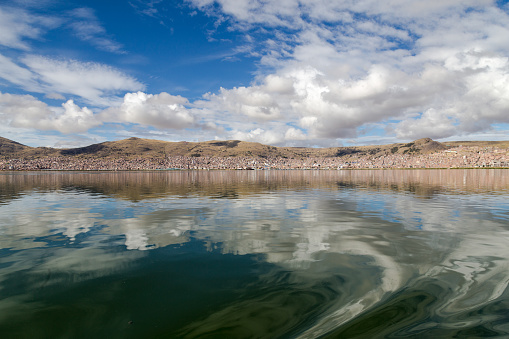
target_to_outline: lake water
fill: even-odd
[[[476,170],[296,171],[233,171],[77,172],[0,173],[0,338],[401,338],[450,338],[509,337],[509,170]]]

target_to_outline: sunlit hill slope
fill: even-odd
[[[148,139],[132,138],[116,141],[110,141],[77,148],[62,149],[42,147],[32,147],[4,138],[0,137],[0,157],[5,159],[20,158],[24,159],[63,156],[86,158],[101,158],[105,159],[124,158],[164,158],[170,156],[209,157],[258,157],[262,158],[275,157],[301,159],[309,157],[338,157],[355,154],[360,156],[365,155],[375,155],[379,156],[398,153],[403,154],[427,154],[457,146],[461,144],[471,146],[486,146],[509,147],[509,141],[463,141],[442,143],[425,138],[408,143],[400,143],[385,145],[320,148],[278,147],[236,140],[222,141],[190,142],[170,142]]]

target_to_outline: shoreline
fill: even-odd
[[[74,172],[109,172],[107,173],[116,172],[175,172],[198,171],[204,172],[207,171],[234,171],[232,172],[239,171],[372,171],[370,170],[379,171],[387,171],[400,170],[404,171],[421,170],[508,170],[509,167],[428,167],[408,167],[398,168],[344,168],[340,169],[328,168],[281,168],[251,169],[205,169],[201,168],[197,169],[0,169],[0,173],[40,172],[67,172],[65,173]]]

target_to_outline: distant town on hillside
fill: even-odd
[[[64,149],[41,147],[32,147],[4,138],[0,138],[0,170],[160,170],[227,170],[304,169],[379,169],[402,168],[502,168],[509,167],[509,141],[460,141],[441,143],[428,138],[419,139],[412,142],[383,145],[318,148],[288,147],[278,147],[236,140],[196,142],[173,142],[136,138],[100,143],[84,147]]]

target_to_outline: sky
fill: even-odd
[[[164,0],[0,0],[0,136],[31,146],[76,147],[133,137],[172,141],[241,140],[279,146],[300,146],[323,147],[407,142],[425,137],[440,141],[457,140],[509,140],[509,1],[475,0]]]

